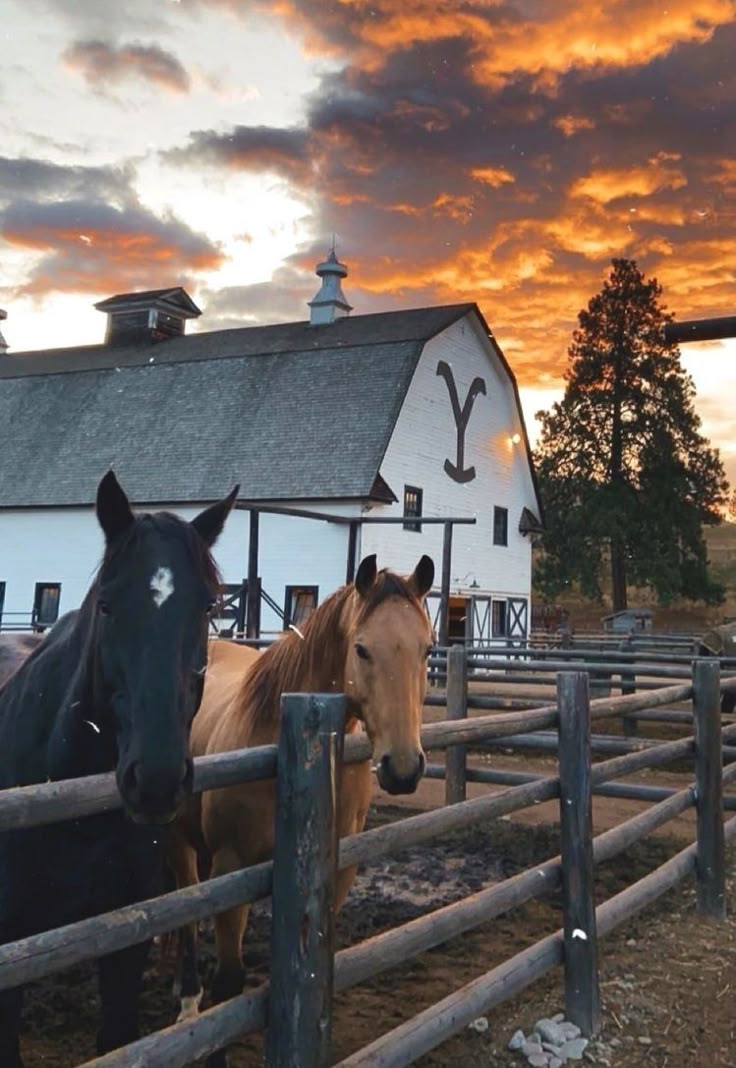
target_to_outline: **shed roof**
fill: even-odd
[[[350,317],[321,327],[302,322],[208,332],[126,347],[88,346],[6,355],[0,359],[0,508],[90,505],[102,471],[113,465],[133,501],[141,504],[198,502],[215,498],[240,481],[243,496],[256,500],[365,498],[375,494],[375,480],[424,343],[463,316],[478,309],[472,303]]]

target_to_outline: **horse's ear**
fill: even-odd
[[[111,469],[101,480],[98,486],[96,500],[96,512],[98,520],[108,543],[124,532],[134,521],[134,516],[127,497]]]
[[[366,596],[375,582],[377,573],[376,554],[371,554],[363,559],[360,564],[356,575],[354,584],[357,591],[362,597]]]
[[[419,561],[414,571],[408,581],[417,594],[418,598],[422,598],[428,593],[432,586],[434,580],[435,568],[433,560],[428,555],[423,555]]]
[[[191,521],[191,525],[203,539],[209,547],[213,546],[222,531],[225,522],[239,493],[240,487],[238,483],[227,496],[215,504],[209,507],[200,513]]]

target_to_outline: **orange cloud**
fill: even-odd
[[[582,131],[595,129],[595,124],[592,119],[585,116],[569,114],[557,117],[553,120],[552,124],[563,132],[566,137],[570,137]]]
[[[536,5],[533,19],[510,14],[499,0],[475,0],[459,6],[455,0],[406,0],[400,5],[391,0],[344,0],[315,19],[312,6],[293,0],[264,0],[264,5],[296,25],[312,49],[351,57],[351,61],[369,71],[381,68],[390,54],[409,49],[418,44],[464,39],[471,42],[474,58],[472,77],[480,83],[496,88],[510,83],[521,74],[532,75],[540,91],[555,92],[560,77],[571,70],[620,69],[667,55],[682,42],[705,42],[711,38],[716,28],[733,20],[732,0],[706,0],[694,6],[690,0],[669,0],[663,12],[661,0],[612,0],[602,5],[581,5],[575,0],[561,0],[553,5]]]
[[[663,189],[677,190],[687,185],[687,179],[681,170],[665,166],[652,162],[648,167],[634,167],[623,169],[601,169],[574,181],[570,188],[570,196],[575,197],[587,197],[602,204],[628,196],[646,197]]]
[[[495,167],[487,166],[472,168],[469,173],[471,178],[495,188],[499,187],[506,183],[513,183],[515,180],[514,176],[504,167]]]
[[[100,40],[88,40],[75,43],[64,54],[63,58],[68,68],[80,72],[89,84],[99,88],[131,78],[136,78],[149,82],[154,86],[171,92],[186,93],[191,88],[189,75],[176,57],[155,45],[132,44],[116,48]]]
[[[121,212],[106,205],[63,202],[46,205],[22,205],[6,211],[0,220],[0,232],[8,244],[39,255],[27,278],[16,290],[19,294],[39,295],[54,291],[72,293],[157,288],[164,284],[183,284],[182,278],[193,279],[199,272],[213,270],[223,265],[225,257],[218,247],[173,218],[159,219],[138,206]]]

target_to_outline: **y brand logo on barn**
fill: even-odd
[[[449,476],[458,483],[465,483],[474,479],[476,475],[475,466],[464,467],[465,433],[476,396],[480,393],[486,395],[486,386],[483,378],[477,377],[472,382],[462,409],[460,407],[457,389],[451,367],[441,359],[437,365],[436,374],[444,378],[449,392],[457,433],[457,452],[455,465],[449,459],[445,460],[444,469]]]

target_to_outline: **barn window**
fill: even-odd
[[[492,603],[492,637],[505,637],[507,634],[507,602],[504,600],[496,600],[494,599]]]
[[[306,621],[318,604],[318,586],[309,586],[286,586],[284,613],[284,625],[285,629],[291,625],[299,627]]]
[[[496,506],[494,509],[493,532],[493,544],[504,546],[508,545],[508,509]]]
[[[58,620],[61,583],[36,583],[35,590],[32,622],[34,626],[51,626]]]
[[[404,522],[403,528],[410,531],[421,532],[421,523],[414,521],[418,518],[422,516],[422,502],[423,492],[420,488],[413,486],[405,485],[404,490],[404,509],[403,513],[404,517],[410,521]]]

